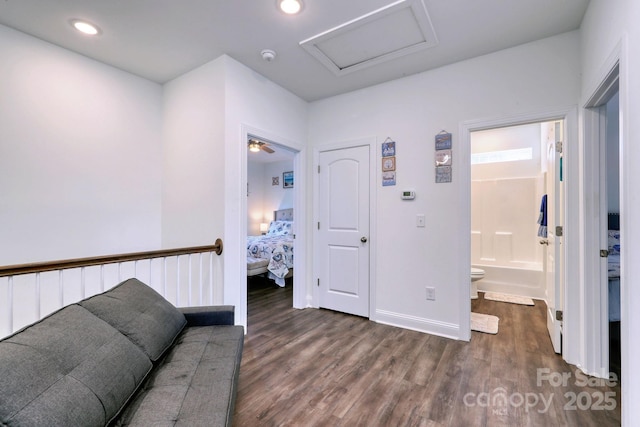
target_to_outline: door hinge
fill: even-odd
[[[320,230],[320,222],[318,222],[317,225],[317,229]]]
[[[557,321],[563,321],[563,311],[561,310],[556,310],[555,316]]]
[[[318,165],[317,168],[317,172],[319,175],[320,171],[320,165]]]
[[[562,237],[563,235],[563,226],[556,226],[555,229],[555,235],[559,237]]]
[[[317,285],[319,288],[320,284],[320,280],[318,277],[317,281]]]
[[[563,145],[562,141],[556,141],[556,146],[555,148],[557,153],[562,153],[563,151]]]
[[[609,254],[609,251],[606,249],[601,249],[600,252],[600,257],[607,258]]]

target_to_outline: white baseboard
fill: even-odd
[[[430,319],[413,316],[382,310],[376,310],[376,316],[375,321],[379,323],[430,334],[452,339],[459,340],[460,334],[459,325],[455,324],[437,321]]]

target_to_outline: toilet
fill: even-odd
[[[472,267],[471,270],[471,299],[478,299],[477,285],[475,282],[484,278],[485,272],[484,270],[477,268]]]

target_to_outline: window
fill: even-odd
[[[531,160],[533,155],[532,148],[527,148],[496,151],[477,153],[473,153],[471,156],[471,164],[474,165],[516,161],[525,160]]]

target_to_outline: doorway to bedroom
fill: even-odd
[[[277,143],[255,135],[249,134],[247,138],[247,230],[247,296],[249,300],[254,292],[267,293],[286,293],[292,307],[294,280],[293,274],[294,222],[296,196],[300,185],[296,186],[295,167],[296,151]]]

